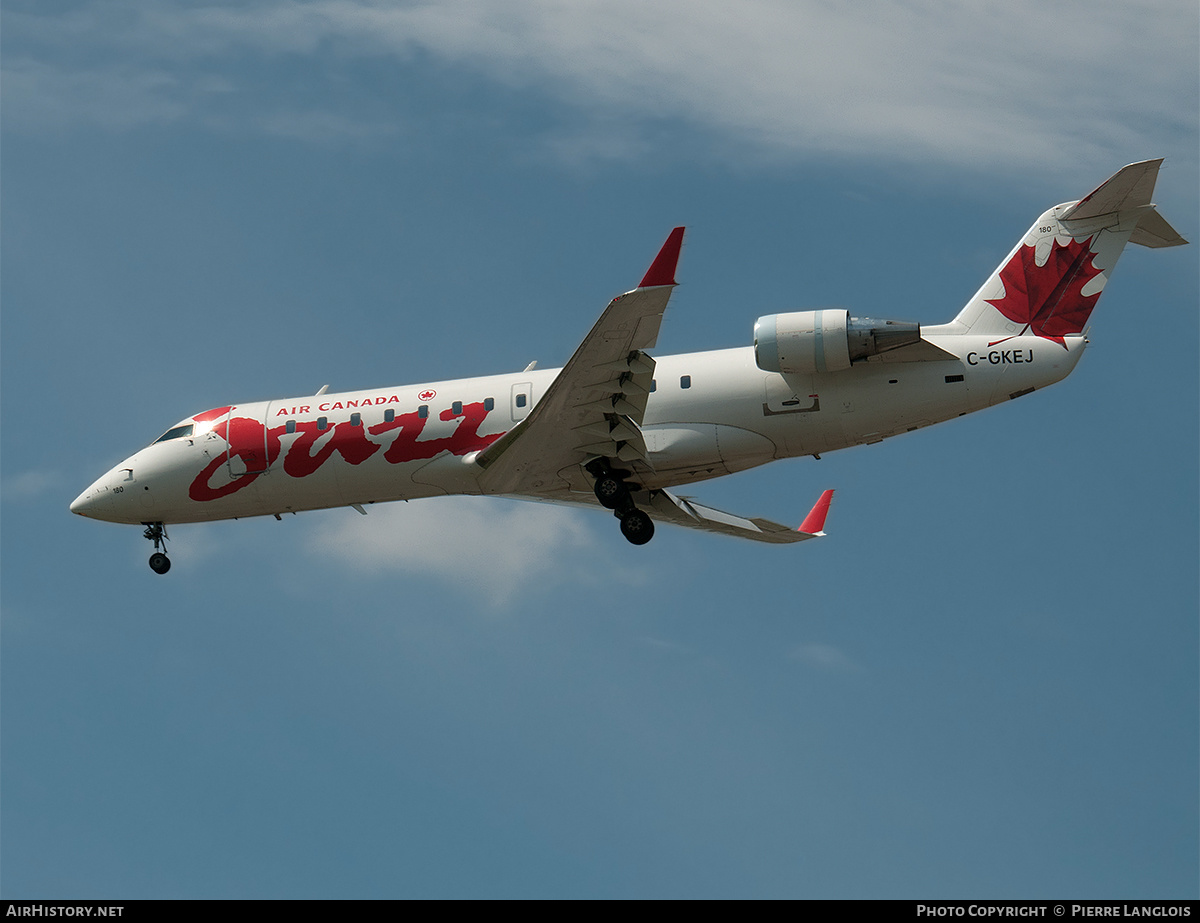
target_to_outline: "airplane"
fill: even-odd
[[[1153,248],[1187,244],[1150,202],[1162,160],[1128,164],[1084,198],[1055,206],[1042,214],[953,320],[936,326],[850,315],[844,308],[801,311],[758,317],[752,346],[659,357],[651,356],[673,288],[685,228],[673,229],[636,289],[615,297],[562,369],[537,370],[532,362],[523,372],[353,391],[222,406],[189,416],[96,480],[71,503],[71,512],[96,520],[141,525],[155,549],[148,564],[159,575],[169,571],[166,526],[348,506],[363,514],[369,504],[450,494],[493,495],[604,508],[613,512],[626,539],[638,546],[651,540],[656,521],[770,543],[794,543],[822,536],[833,490],[825,490],[798,527],[721,512],[677,493],[675,488],[791,457],[814,456],[916,430],[1028,394],[1067,377],[1084,353],[1088,319],[1127,241]]]

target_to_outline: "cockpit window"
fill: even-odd
[[[189,423],[172,428],[155,440],[155,444],[173,439],[192,436],[194,429],[194,424]]]

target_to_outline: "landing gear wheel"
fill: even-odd
[[[633,509],[621,517],[620,525],[622,533],[630,543],[637,545],[643,545],[650,541],[654,533],[653,521],[646,513],[638,509]]]
[[[609,476],[603,476],[596,481],[594,488],[594,492],[598,501],[605,509],[615,510],[620,506],[622,499],[628,495],[628,490],[620,480]]]
[[[171,562],[165,553],[166,545],[168,538],[165,526],[162,522],[148,522],[142,524],[147,527],[144,532],[144,537],[153,542],[155,552],[149,559],[149,566],[158,574],[165,574],[171,568]]]

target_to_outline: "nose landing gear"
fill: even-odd
[[[142,523],[147,526],[144,532],[144,537],[154,543],[155,552],[149,557],[149,566],[157,574],[164,574],[168,572],[171,566],[171,562],[165,552],[168,538],[164,523],[160,522]],[[162,551],[158,551],[161,545]]]

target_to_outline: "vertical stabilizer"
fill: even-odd
[[[1045,212],[957,316],[947,332],[1005,337],[1029,334],[1062,343],[1062,337],[1081,333],[1127,241],[1150,246],[1171,246],[1186,243],[1155,210],[1151,201],[1161,159],[1132,164],[1123,168],[1088,195],[1076,202],[1064,203]]]

